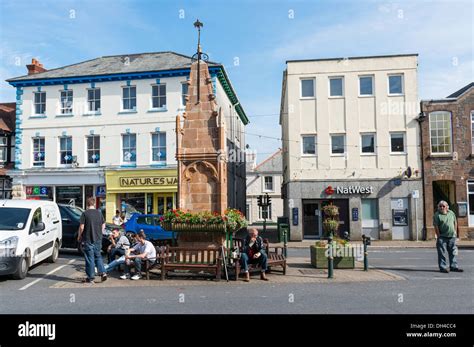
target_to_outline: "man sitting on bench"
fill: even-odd
[[[135,275],[131,277],[132,280],[139,280],[141,277],[141,270],[142,264],[146,259],[154,263],[156,259],[156,250],[152,243],[146,240],[146,235],[143,230],[140,230],[136,237],[137,243],[134,247],[130,249],[130,252],[135,254],[128,255],[124,258],[126,259],[125,266],[125,272],[120,278],[124,280],[130,278],[130,265],[131,261],[133,260],[135,267],[136,271]]]
[[[249,229],[249,233],[245,239],[240,259],[242,268],[246,276],[244,280],[246,282],[250,282],[250,277],[249,268],[248,264],[258,264],[261,268],[261,280],[269,281],[266,277],[265,272],[267,269],[267,256],[264,250],[263,240],[258,234],[258,230],[254,228],[251,229]]]

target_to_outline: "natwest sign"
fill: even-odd
[[[359,194],[372,194],[374,190],[372,186],[363,187],[361,186],[328,186],[325,190],[326,195],[331,195],[335,193],[338,194],[344,195]]]

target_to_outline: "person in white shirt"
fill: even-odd
[[[134,247],[130,249],[130,255],[126,255],[125,269],[124,273],[120,278],[125,280],[130,278],[130,270],[130,266],[133,260],[136,271],[135,275],[131,277],[132,280],[139,280],[141,277],[141,270],[142,264],[146,259],[154,263],[156,259],[156,250],[154,246],[151,242],[146,240],[146,235],[144,231],[140,230],[137,235],[136,239],[138,242]]]
[[[116,214],[112,219],[113,224],[116,225],[120,226],[121,225],[125,222],[124,221],[121,217],[120,212],[119,210],[116,210]]]

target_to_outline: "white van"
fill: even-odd
[[[0,275],[12,274],[15,279],[21,279],[25,278],[29,268],[33,265],[47,259],[51,262],[56,262],[62,239],[62,229],[61,216],[57,204],[51,201],[29,200],[0,200]]]

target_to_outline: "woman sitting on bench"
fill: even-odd
[[[245,238],[240,260],[241,261],[241,265],[246,276],[244,280],[246,282],[250,282],[250,277],[249,268],[248,264],[258,264],[261,268],[261,280],[269,281],[266,277],[265,272],[267,269],[267,256],[264,250],[263,240],[258,234],[258,230],[254,228],[251,229],[249,229],[249,233],[246,238]]]

